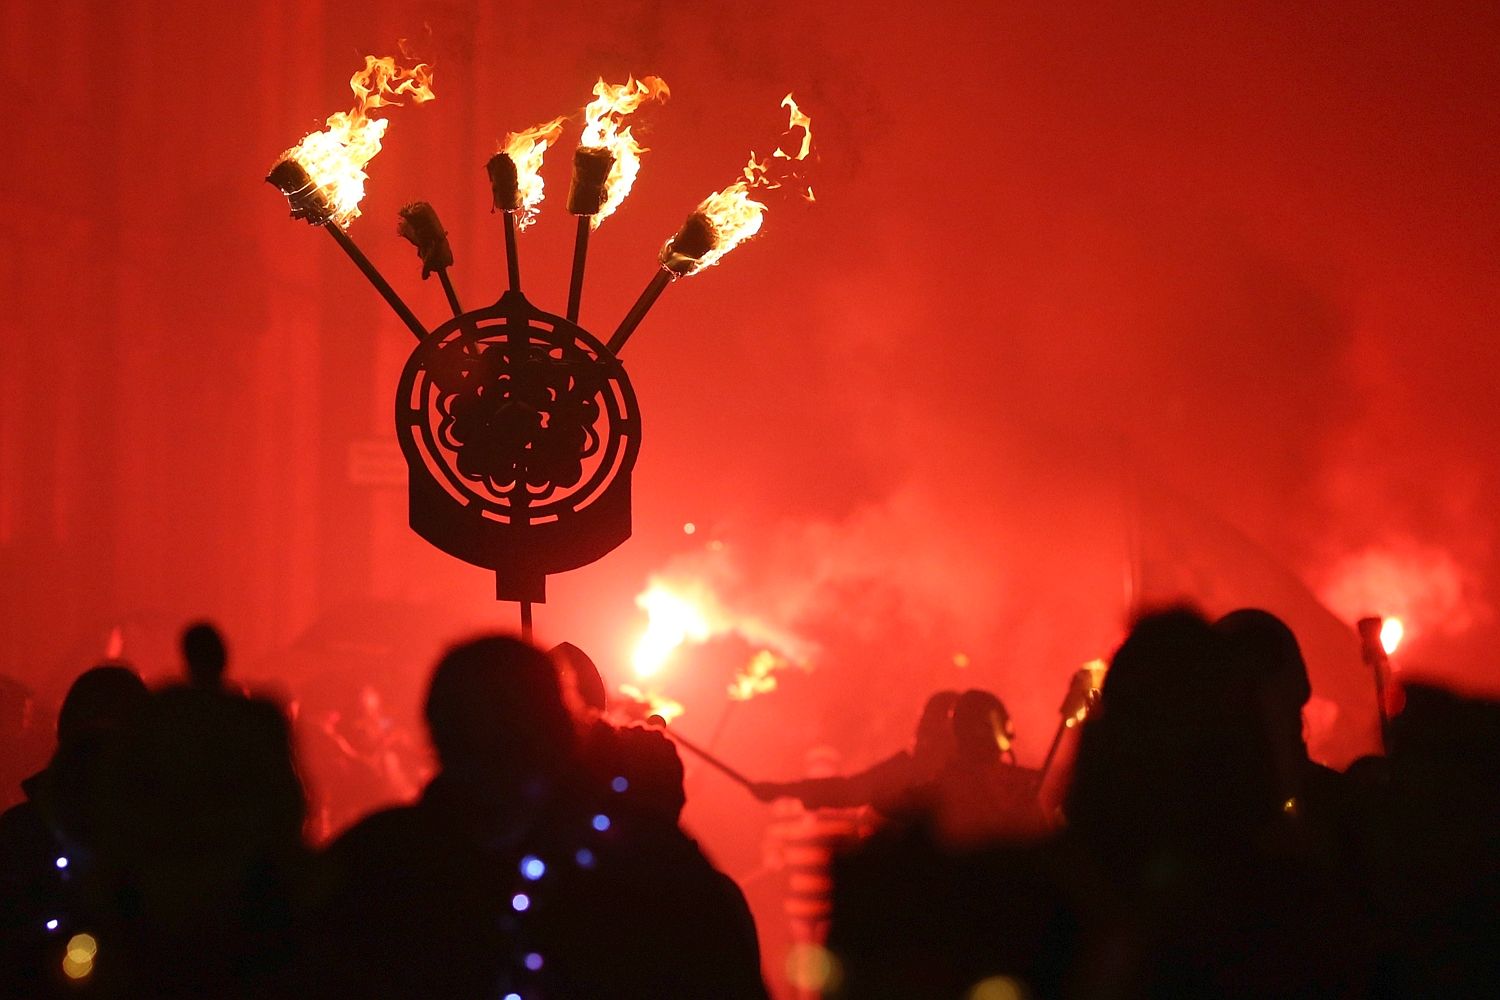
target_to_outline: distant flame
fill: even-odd
[[[769,650],[763,649],[756,652],[744,669],[740,671],[728,689],[729,698],[744,702],[758,695],[774,691],[778,685],[777,671],[792,665],[792,661]]]
[[[632,667],[637,678],[649,678],[658,674],[674,652],[688,640],[702,642],[710,636],[712,630],[703,610],[687,598],[655,582],[636,598],[637,605],[648,613],[647,628],[637,643],[632,658]]]
[[[1387,656],[1394,654],[1401,643],[1405,633],[1405,628],[1401,618],[1389,617],[1383,620],[1380,631],[1380,641],[1383,649]]]
[[[351,111],[335,113],[326,119],[326,130],[307,135],[279,159],[293,161],[302,167],[319,195],[327,202],[332,212],[327,219],[345,229],[360,213],[359,204],[364,197],[365,167],[381,148],[381,140],[389,123],[384,119],[371,119],[367,113],[375,109],[403,103],[395,98],[407,95],[416,104],[435,98],[431,87],[432,69],[422,62],[409,68],[398,67],[394,57],[365,56],[365,68],[351,76],[350,85],[357,99]]]
[[[640,154],[646,150],[635,141],[628,126],[622,126],[621,121],[649,100],[665,101],[671,94],[667,84],[658,77],[648,76],[638,80],[630,77],[625,84],[609,85],[601,77],[592,90],[596,99],[586,106],[584,127],[579,146],[607,150],[614,158],[606,183],[606,197],[598,212],[592,216],[591,227],[596,228],[619,207],[628,195],[640,168]]]
[[[689,276],[717,263],[724,255],[759,232],[768,206],[749,197],[752,191],[779,189],[795,175],[789,164],[806,159],[812,148],[811,120],[788,94],[780,104],[791,112],[787,133],[771,156],[760,161],[753,150],[739,180],[701,202],[684,228],[662,248],[660,257],[661,265],[676,277]],[[803,131],[796,153],[790,153],[781,148],[796,129]],[[707,233],[698,237],[707,247],[698,247],[688,235],[694,226]],[[804,196],[813,201],[810,186]]]
[[[620,684],[619,689],[622,694],[646,706],[648,715],[659,716],[665,723],[670,723],[683,714],[685,710],[681,703],[652,691],[642,689],[630,684]]]
[[[523,230],[535,220],[544,197],[544,183],[540,173],[545,152],[562,134],[564,118],[560,117],[518,133],[508,133],[500,149],[515,162],[521,206],[515,217],[517,226]]]

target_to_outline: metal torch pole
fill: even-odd
[[[519,293],[521,284],[516,229],[513,213],[505,210],[503,223],[504,239],[507,263],[509,290]]]
[[[574,324],[578,322],[581,305],[581,297],[584,280],[589,241],[592,225],[592,216],[578,216],[572,271],[567,310],[567,319]]]
[[[672,280],[673,275],[663,268],[658,270],[606,344],[611,353],[618,354],[648,312]]]
[[[439,268],[438,273],[444,292],[454,316],[462,315],[463,310],[449,275],[447,268]]]
[[[353,241],[349,235],[332,220],[322,226],[329,233],[412,332],[419,339],[425,338],[428,332],[421,322]]]

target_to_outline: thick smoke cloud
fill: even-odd
[[[1050,732],[1063,678],[1118,637],[1128,594],[1130,484],[1142,470],[1249,537],[1347,616],[1397,609],[1412,617],[1411,663],[1493,687],[1497,458],[1494,162],[1500,90],[1493,9],[1399,5],[1352,18],[1327,7],[1263,17],[1231,3],[1189,12],[1113,7],[771,4],[725,10],[654,4],[321,3],[215,12],[169,4],[120,4],[101,16],[8,3],[4,55],[32,93],[12,107],[17,149],[4,163],[5,213],[28,247],[5,261],[6,332],[0,347],[0,539],[15,630],[3,639],[4,670],[41,679],[118,622],[216,616],[264,663],[333,608],[374,598],[445,608],[441,622],[502,623],[482,574],[451,565],[405,534],[402,486],[351,478],[351,447],[390,439],[390,392],[409,345],[327,240],[292,225],[260,178],[269,158],[339,105],[358,55],[410,36],[437,64],[437,100],[393,123],[355,236],[426,316],[444,307],[389,230],[396,207],[417,196],[437,204],[454,241],[461,290],[480,302],[500,268],[480,167],[503,132],[581,105],[595,76],[658,73],[675,94],[638,129],[650,150],[632,201],[597,234],[584,320],[607,328],[641,289],[660,241],[785,123],[776,104],[789,89],[815,117],[817,204],[774,203],[762,236],[667,294],[626,352],[647,419],[631,543],[597,566],[556,581],[538,619],[545,638],[574,638],[618,672],[641,623],[632,600],[651,578],[702,572],[723,585],[725,605],[816,645],[830,706],[868,709],[856,725],[826,711],[802,740],[829,737],[855,755],[904,736],[921,694],[937,684],[992,685],[1008,699],[1032,748]],[[524,236],[528,289],[556,309],[565,279],[569,229],[554,168],[541,222]]]

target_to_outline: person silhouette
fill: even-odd
[[[319,926],[320,981],[315,992],[332,997],[490,998],[539,992],[570,997],[764,997],[753,927],[739,892],[658,809],[629,809],[629,779],[600,784],[583,763],[579,730],[568,710],[556,665],[544,653],[511,636],[486,636],[455,646],[439,661],[429,687],[424,713],[440,769],[415,804],[377,812],[356,824],[331,845],[324,858],[326,894]]]
[[[958,692],[944,690],[933,693],[924,705],[918,720],[911,749],[899,751],[854,774],[816,777],[787,782],[754,782],[749,789],[759,801],[768,802],[784,797],[797,798],[807,808],[851,808],[869,805],[885,815],[904,807],[914,790],[934,780],[948,764],[955,752],[955,738],[950,716],[959,698]]]
[[[218,628],[206,620],[189,625],[182,634],[181,647],[188,685],[206,690],[219,690],[223,686],[228,660],[227,646]]]
[[[941,841],[951,845],[978,846],[998,839],[1037,836],[1045,825],[1036,797],[1038,773],[1014,765],[1014,730],[1004,703],[991,692],[975,689],[963,692],[954,703],[952,718],[955,752],[931,782],[912,791],[910,808],[931,823]]]
[[[62,944],[72,933],[92,927],[91,899],[80,889],[96,869],[102,835],[100,811],[109,786],[118,773],[116,757],[121,737],[150,700],[147,689],[136,672],[121,664],[105,664],[84,672],[70,685],[57,718],[57,747],[47,767],[21,783],[27,799],[0,815],[0,996],[40,996],[50,991]]]
[[[118,902],[97,932],[102,958],[92,981],[131,997],[273,995],[294,989],[299,967],[307,856],[303,838],[307,805],[293,753],[289,720],[277,704],[220,689],[181,685],[155,691],[121,742],[119,775],[103,795],[105,834],[100,844],[101,891]]]
[[[1235,662],[1246,672],[1262,715],[1276,774],[1277,794],[1287,815],[1308,834],[1324,842],[1330,850],[1343,837],[1339,829],[1345,821],[1348,794],[1341,774],[1310,759],[1304,738],[1302,711],[1313,693],[1297,637],[1281,619],[1263,609],[1243,608],[1220,617],[1213,627],[1229,641],[1235,653]]]

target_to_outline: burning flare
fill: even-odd
[[[1405,632],[1404,624],[1400,618],[1388,617],[1382,620],[1379,636],[1382,647],[1387,656],[1393,655],[1404,638]]]
[[[622,85],[607,84],[601,77],[593,88],[595,99],[585,107],[585,122],[575,160],[574,188],[570,195],[570,209],[574,214],[591,216],[591,227],[596,228],[617,209],[629,193],[640,168],[640,154],[645,151],[634,139],[628,126],[622,126],[622,120],[650,100],[664,101],[671,95],[667,84],[658,77],[649,76],[638,80],[630,78]]]
[[[546,151],[562,134],[564,118],[559,117],[517,133],[508,133],[499,150],[514,163],[518,196],[516,219],[518,227],[523,230],[536,220],[544,194],[544,182],[540,172]]]
[[[760,231],[767,205],[751,198],[751,191],[777,189],[796,176],[791,164],[805,160],[811,152],[811,120],[788,93],[780,106],[789,109],[790,117],[787,133],[771,156],[760,161],[752,151],[739,181],[711,195],[698,206],[679,231],[662,249],[660,259],[661,266],[675,278],[689,276],[717,263],[725,254]],[[799,128],[803,134],[794,154],[783,149],[790,135]],[[803,196],[812,201],[810,186]]]
[[[408,68],[398,66],[394,57],[365,56],[365,68],[351,76],[350,85],[357,99],[351,111],[336,113],[326,119],[327,129],[308,135],[281,156],[271,178],[293,203],[293,214],[315,224],[332,222],[344,229],[360,214],[359,205],[364,196],[365,167],[379,151],[388,120],[368,117],[371,110],[404,103],[396,98],[405,96],[415,103],[423,103],[435,97],[431,87],[432,69],[422,62]],[[289,163],[301,168],[300,172],[286,168]]]
[[[637,643],[632,658],[632,666],[636,677],[644,679],[656,676],[679,647],[689,640],[701,642],[709,638],[713,631],[705,613],[692,601],[658,583],[654,583],[636,598],[637,605],[648,613],[647,628]]]

